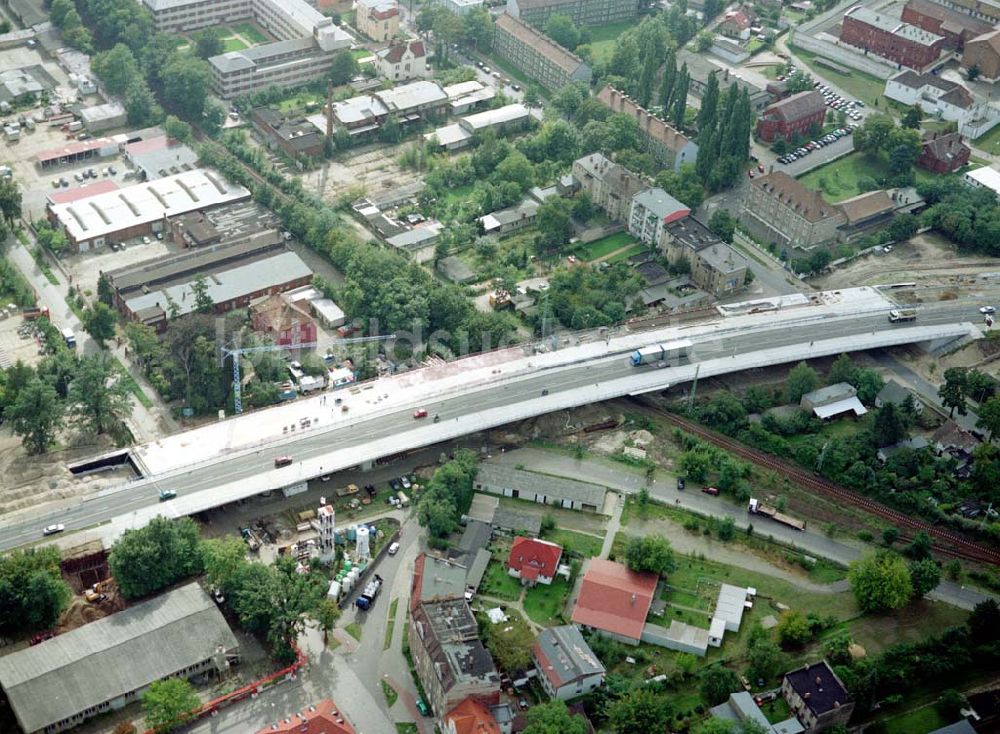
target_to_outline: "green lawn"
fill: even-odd
[[[635,239],[625,232],[620,232],[577,247],[576,252],[577,256],[586,261],[591,261],[609,254],[615,251],[628,246],[636,242]]]
[[[345,631],[350,635],[356,639],[357,641],[361,641],[362,629],[361,624],[354,622],[349,624],[345,627]]]
[[[397,722],[395,725],[398,734],[418,734],[419,731],[416,724],[411,722],[402,722],[404,723]]]
[[[224,39],[223,43],[225,52],[241,51],[249,47],[246,44],[238,38],[232,37]]]
[[[506,600],[513,601],[519,598],[522,588],[520,581],[510,576],[504,564],[498,561],[491,561],[488,566],[479,590],[482,594]]]
[[[570,589],[569,585],[564,578],[558,577],[549,585],[539,584],[527,590],[524,599],[524,610],[528,617],[536,623],[545,626],[561,624],[565,621],[562,614]]]
[[[827,67],[815,64],[817,56],[791,44],[791,49],[795,55],[808,65],[813,73],[826,79],[848,94],[870,105],[880,106],[884,107],[886,103],[884,96],[885,81],[859,71],[852,70],[850,74],[843,74]]]
[[[231,26],[232,30],[242,36],[253,44],[263,44],[268,42],[268,38],[254,25],[249,23],[242,23]]]
[[[374,56],[373,52],[367,49],[363,48],[354,49],[350,52],[353,58],[357,60]]]
[[[998,125],[984,135],[974,140],[972,145],[988,153],[995,154],[1000,154],[1000,125]]]
[[[820,190],[826,200],[831,203],[836,203],[855,196],[862,193],[857,186],[858,178],[869,177],[879,183],[887,174],[884,158],[874,159],[859,152],[855,152],[838,160],[809,172],[799,179],[807,188]],[[917,182],[930,178],[930,174],[922,169],[915,169]]]
[[[302,91],[278,103],[278,107],[281,112],[287,113],[305,110],[307,105],[312,104],[318,107],[323,101],[321,96],[310,92]]]
[[[590,40],[589,44],[594,61],[610,59],[614,49],[616,39],[625,31],[634,26],[634,22],[627,21],[613,24],[588,29],[590,33]]]
[[[883,721],[886,734],[926,734],[944,726],[949,723],[943,719],[933,705],[929,705]]]
[[[790,715],[790,710],[787,703],[783,697],[779,696],[772,701],[766,703],[760,707],[763,713],[772,724],[776,724],[788,719]]]
[[[383,646],[383,650],[389,649],[393,635],[396,615],[399,599],[394,599],[390,605]]]
[[[611,264],[627,260],[627,259],[648,249],[648,246],[642,243],[637,243],[625,250],[620,252],[609,258],[605,261]]]
[[[601,538],[565,529],[557,528],[543,533],[543,539],[559,544],[565,552],[574,553],[585,558],[589,558],[599,555],[603,542]]]
[[[391,708],[398,698],[398,693],[389,683],[381,679],[380,683],[382,690],[387,702],[387,706]]]

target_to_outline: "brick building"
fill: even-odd
[[[956,132],[943,134],[936,132],[925,133],[921,155],[917,162],[918,166],[938,174],[951,173],[968,164],[970,157],[971,151],[968,145],[964,143],[962,135]]]
[[[779,135],[789,141],[796,133],[805,136],[814,125],[822,125],[826,114],[826,106],[822,95],[815,91],[803,91],[776,102],[765,109],[757,124],[757,134],[764,141],[771,142]]]
[[[950,9],[930,0],[908,0],[902,11],[902,21],[919,27],[924,30],[944,37],[946,47],[962,50],[966,42],[992,30],[992,25],[987,22]]]
[[[297,305],[286,300],[278,295],[269,295],[251,304],[251,321],[254,331],[265,336],[279,346],[290,346],[296,344],[308,344],[315,343],[317,338],[317,324],[311,315]]]
[[[848,9],[843,19],[840,37],[842,42],[903,66],[919,70],[926,68],[940,57],[945,45],[945,38],[920,27],[902,22],[899,18],[861,6]]]
[[[775,243],[779,248],[794,247],[806,249],[836,241],[838,228],[847,223],[847,218],[840,208],[825,202],[819,192],[809,189],[783,171],[776,171],[751,181],[746,188],[740,220],[756,238],[766,243]]]
[[[678,171],[682,165],[696,162],[698,151],[698,145],[663,120],[636,104],[627,94],[607,85],[598,92],[597,99],[610,108],[612,112],[626,114],[637,120],[640,138],[645,148],[660,165]]]
[[[505,13],[497,17],[495,24],[494,48],[497,54],[549,90],[557,90],[574,81],[590,84],[592,77],[592,70],[582,59],[560,46],[548,37],[515,17]]]
[[[415,607],[410,618],[409,641],[415,667],[431,708],[441,719],[465,700],[471,697],[486,705],[497,704],[499,700],[500,680],[489,652],[480,639],[477,622],[464,598],[453,598],[422,602]]]
[[[649,187],[641,176],[608,159],[599,152],[575,160],[572,167],[573,178],[579,183],[581,191],[587,193],[595,205],[605,212],[612,221],[628,220],[632,197]]]
[[[973,69],[977,71],[980,79],[987,81],[997,81],[1000,77],[1000,30],[994,30],[967,41],[961,61],[962,68],[967,72]]]

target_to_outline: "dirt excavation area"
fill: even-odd
[[[876,252],[859,258],[848,264],[838,267],[827,275],[811,280],[812,284],[821,290],[905,282],[914,282],[921,286],[958,286],[971,285],[978,280],[992,275],[1000,279],[1000,267],[996,259],[970,253],[966,254],[960,253],[952,243],[936,234],[929,232],[914,237],[908,242],[895,245],[890,252]]]
[[[364,147],[336,161],[330,161],[319,168],[302,175],[302,181],[305,189],[320,196],[323,200],[336,203],[346,195],[353,201],[364,196],[373,197],[411,183],[418,178],[416,173],[402,169],[396,160],[409,144],[393,146]]]
[[[29,456],[22,445],[20,437],[12,435],[9,430],[0,429],[0,490],[0,517],[8,517],[12,513],[26,510],[41,511],[46,504],[49,512],[60,503],[69,500],[74,500],[112,484],[125,481],[132,473],[124,469],[77,477],[68,472],[67,465],[79,460],[99,454],[113,448],[103,440],[94,440],[68,448],[57,448],[42,456]]]

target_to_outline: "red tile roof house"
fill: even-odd
[[[444,717],[442,732],[446,734],[501,734],[501,729],[494,718],[485,705],[471,697],[464,700]]]
[[[634,645],[639,643],[659,579],[655,574],[630,570],[625,565],[602,559],[595,558],[590,560],[582,582],[571,620],[582,627],[595,630],[610,638]]]
[[[522,584],[533,586],[539,583],[547,585],[551,584],[557,571],[562,552],[561,546],[550,542],[529,537],[517,537],[514,541],[507,562],[508,574],[521,580]]]
[[[257,734],[355,734],[355,730],[343,713],[339,711],[333,701],[329,699],[325,699],[291,715],[284,719],[258,731]]]

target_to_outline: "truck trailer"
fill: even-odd
[[[373,580],[366,585],[362,593],[357,599],[355,603],[358,609],[365,610],[369,610],[377,597],[383,583],[382,577],[375,573]]]
[[[679,364],[682,359],[688,357],[692,346],[691,340],[678,340],[676,341],[656,344],[641,348],[632,353],[630,359],[632,366],[637,366],[658,363],[662,366],[669,366],[671,362],[675,365]]]
[[[804,530],[806,526],[806,522],[792,517],[780,512],[775,508],[768,505],[752,497],[749,501],[748,510],[750,514],[764,515],[776,521],[800,531]]]
[[[889,322],[893,323],[911,321],[916,320],[917,314],[916,309],[910,308],[905,309],[896,309],[890,310],[888,318]]]

